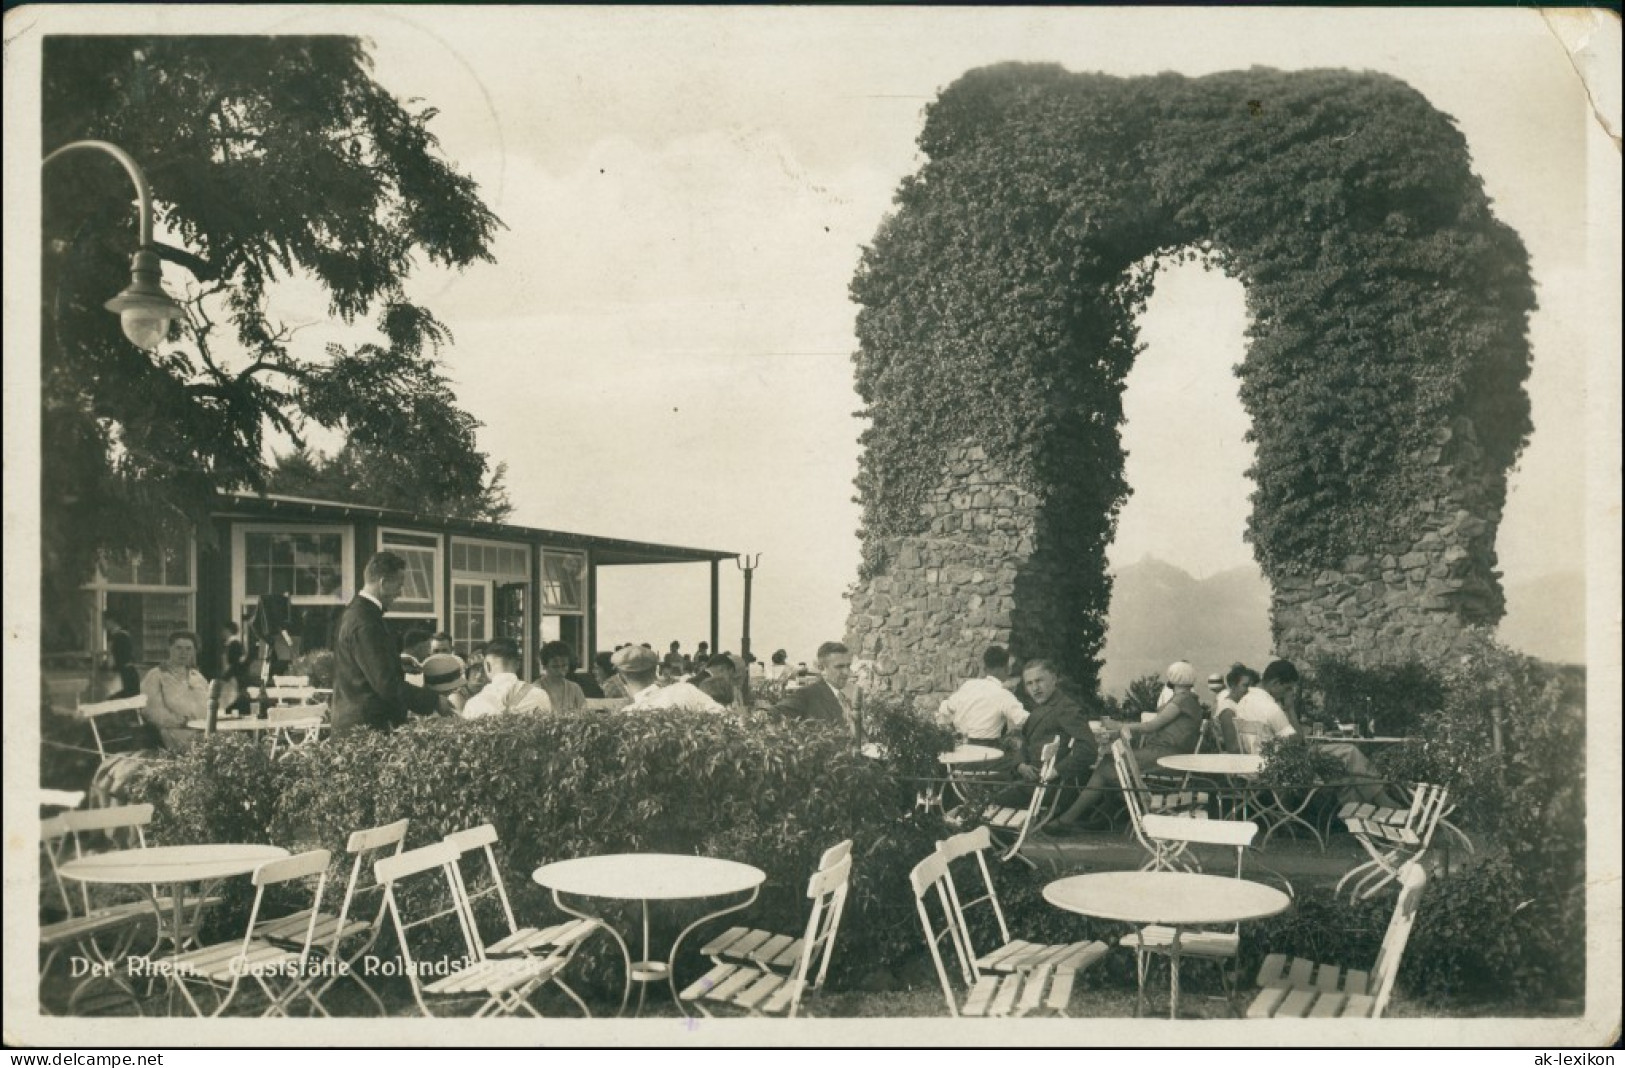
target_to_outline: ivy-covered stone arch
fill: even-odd
[[[1281,655],[1332,653],[1372,663],[1446,650],[1464,625],[1496,622],[1504,611],[1493,546],[1510,468],[1529,434],[1527,318],[1536,301],[1522,241],[1494,217],[1455,124],[1407,85],[1384,75],[1332,70],[1122,78],[1013,63],[969,72],[930,104],[919,143],[927,162],[906,181],[851,284],[859,310],[856,385],[868,409],[858,483],[863,512],[863,567],[852,596],[847,636],[881,688],[926,699],[958,684],[988,641],[1009,642],[1024,656],[1052,655],[1086,684],[1095,678],[1111,587],[1104,556],[1128,490],[1119,435],[1123,381],[1138,350],[1135,322],[1168,255],[1201,255],[1246,285],[1250,347],[1237,372],[1257,451],[1248,539],[1273,590],[1272,624]]]

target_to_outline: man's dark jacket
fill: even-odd
[[[430,714],[438,710],[437,698],[431,691],[406,684],[397,641],[385,625],[382,609],[371,600],[358,594],[343,611],[334,644],[333,732],[337,735],[368,727],[387,731],[406,721],[409,711]]]
[[[830,685],[821,677],[785,696],[773,709],[774,713],[792,718],[816,720],[830,723],[851,731],[853,726],[847,722],[847,717],[841,702]]]
[[[1045,705],[1036,705],[1022,727],[1023,762],[1036,768],[1040,767],[1040,754],[1044,745],[1057,736],[1069,738],[1070,742],[1063,745],[1057,764],[1057,778],[1062,781],[1073,782],[1087,779],[1097,760],[1098,752],[1096,742],[1085,715],[1076,701],[1064,692],[1057,690]]]

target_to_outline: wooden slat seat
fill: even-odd
[[[1065,1016],[1078,973],[1100,961],[1107,952],[1106,944],[1097,941],[1051,944],[1011,938],[992,881],[985,854],[992,847],[991,830],[985,825],[938,843],[938,850],[911,872],[918,912],[946,999],[954,1015],[1006,1017],[1026,1015],[1043,1009]],[[985,954],[976,955],[965,910],[985,905],[994,915],[1003,942]],[[962,899],[952,873],[953,861],[973,857],[981,879],[979,896]],[[945,938],[952,945],[968,992],[962,1005],[956,1002],[939,946]],[[944,923],[938,931],[925,901],[934,887]]]
[[[745,927],[731,927],[701,947],[701,952],[712,960],[714,967],[679,991],[679,1001],[693,1004],[709,1015],[707,1004],[728,1005],[757,1015],[798,1014],[803,993],[819,988],[826,973],[850,880],[850,839],[825,850],[808,884],[807,896],[811,902],[807,926],[802,937]]]
[[[1392,809],[1349,803],[1338,812],[1346,826],[1368,855],[1368,860],[1352,868],[1341,877],[1333,891],[1339,892],[1352,881],[1351,900],[1370,898],[1395,879],[1404,864],[1419,861],[1425,856],[1435,832],[1449,806],[1449,792],[1446,787],[1418,782],[1414,790],[1412,802],[1408,809]]]
[[[1401,890],[1374,965],[1369,973],[1278,953],[1267,955],[1259,971],[1257,983],[1263,988],[1246,1010],[1247,1018],[1294,1017],[1381,1017],[1385,1011],[1427,878],[1420,864],[1408,863],[1399,874]]]
[[[1180,950],[1182,956],[1225,958],[1235,957],[1239,948],[1239,934],[1235,932],[1188,930],[1181,930],[1180,935]],[[1121,947],[1136,949],[1143,945],[1147,951],[1171,949],[1175,928],[1158,925],[1149,925],[1139,929],[1139,938],[1132,932],[1122,936],[1118,943]]]

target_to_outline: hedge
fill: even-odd
[[[805,884],[821,851],[843,838],[853,839],[853,880],[839,944],[863,950],[835,953],[829,981],[837,988],[890,968],[922,948],[906,873],[947,831],[939,815],[915,812],[916,782],[890,762],[861,757],[844,734],[820,724],[695,712],[650,715],[590,714],[419,720],[391,734],[368,733],[333,739],[273,759],[241,736],[205,737],[185,755],[153,762],[133,783],[134,797],[157,805],[153,839],[163,843],[231,841],[334,850],[335,895],[349,872],[343,846],[351,831],[409,818],[408,848],[428,844],[455,830],[490,822],[499,833],[498,860],[520,922],[539,924],[564,919],[530,872],[554,860],[617,852],[672,852],[723,857],[754,865],[768,874],[756,904],[731,919],[794,933],[805,924]],[[578,970],[588,990],[619,992],[621,962],[604,939]],[[877,732],[898,740],[918,730],[873,709]],[[660,922],[662,938],[701,913],[676,906]],[[617,927],[636,949],[635,921],[629,909]],[[699,962],[689,947],[678,975],[688,977]],[[898,761],[919,765],[917,756],[900,747]],[[242,921],[227,908],[224,929]]]

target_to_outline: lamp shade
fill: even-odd
[[[183,309],[162,289],[160,261],[153,252],[145,249],[136,252],[132,260],[131,283],[120,293],[103,306],[119,315],[123,332],[131,343],[145,350],[155,349],[168,335],[171,323],[183,317]]]

